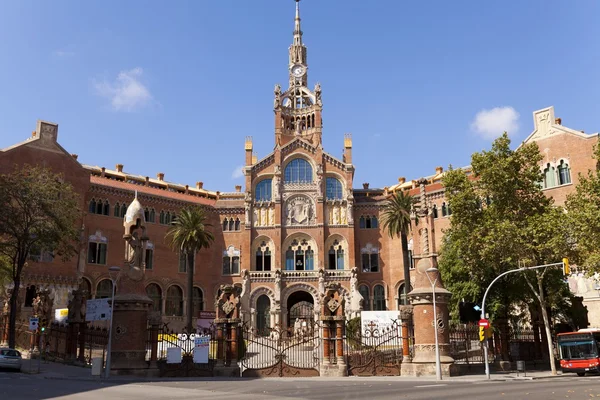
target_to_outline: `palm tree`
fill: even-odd
[[[384,207],[382,219],[382,226],[392,238],[396,236],[401,238],[401,243],[403,256],[404,278],[404,294],[406,300],[407,296],[410,291],[410,279],[407,236],[411,229],[411,211],[416,201],[416,199],[404,191],[398,191],[391,196]]]
[[[203,248],[209,248],[214,240],[214,235],[205,229],[212,226],[206,222],[206,214],[202,208],[197,206],[190,208],[184,208],[173,222],[166,235],[166,238],[174,251],[184,255],[188,279],[187,286],[187,308],[186,312],[187,316],[186,324],[188,333],[193,332],[192,318],[193,306],[193,293],[194,255]]]

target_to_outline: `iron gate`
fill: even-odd
[[[363,329],[359,324],[346,322],[346,355],[349,375],[364,376],[395,376],[400,375],[402,358],[402,348],[401,325],[400,321],[395,321],[390,325],[381,329],[374,324]]]
[[[297,330],[291,329],[283,330],[278,327],[259,331],[246,324],[242,327],[243,345],[241,363],[243,377],[319,376],[319,357],[322,346],[319,330],[319,323],[303,323]]]

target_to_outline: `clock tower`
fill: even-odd
[[[322,124],[321,114],[322,108],[320,83],[316,84],[313,90],[308,89],[308,76],[307,49],[302,40],[303,33],[301,29],[301,24],[299,4],[300,0],[296,0],[296,11],[292,45],[289,48],[289,88],[282,93],[280,85],[276,85],[274,90],[275,98],[274,104],[275,122],[276,146],[282,146],[299,136],[315,146],[321,146]]]

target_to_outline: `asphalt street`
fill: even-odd
[[[462,400],[497,399],[588,399],[596,397],[600,398],[600,377],[593,376],[581,378],[573,376],[539,380],[460,382],[411,381],[406,378],[343,378],[329,379],[325,378],[235,379],[187,380],[131,383],[117,382],[98,382],[78,380],[45,379],[20,373],[0,373],[0,399],[14,400],[59,399],[113,400],[122,399],[134,400],[171,399],[221,399],[225,398],[242,399],[421,399],[458,399]]]

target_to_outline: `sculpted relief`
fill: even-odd
[[[299,225],[315,225],[315,212],[313,203],[308,197],[300,195],[299,196],[295,196],[287,200],[285,204],[285,213],[284,217],[286,226]]]

